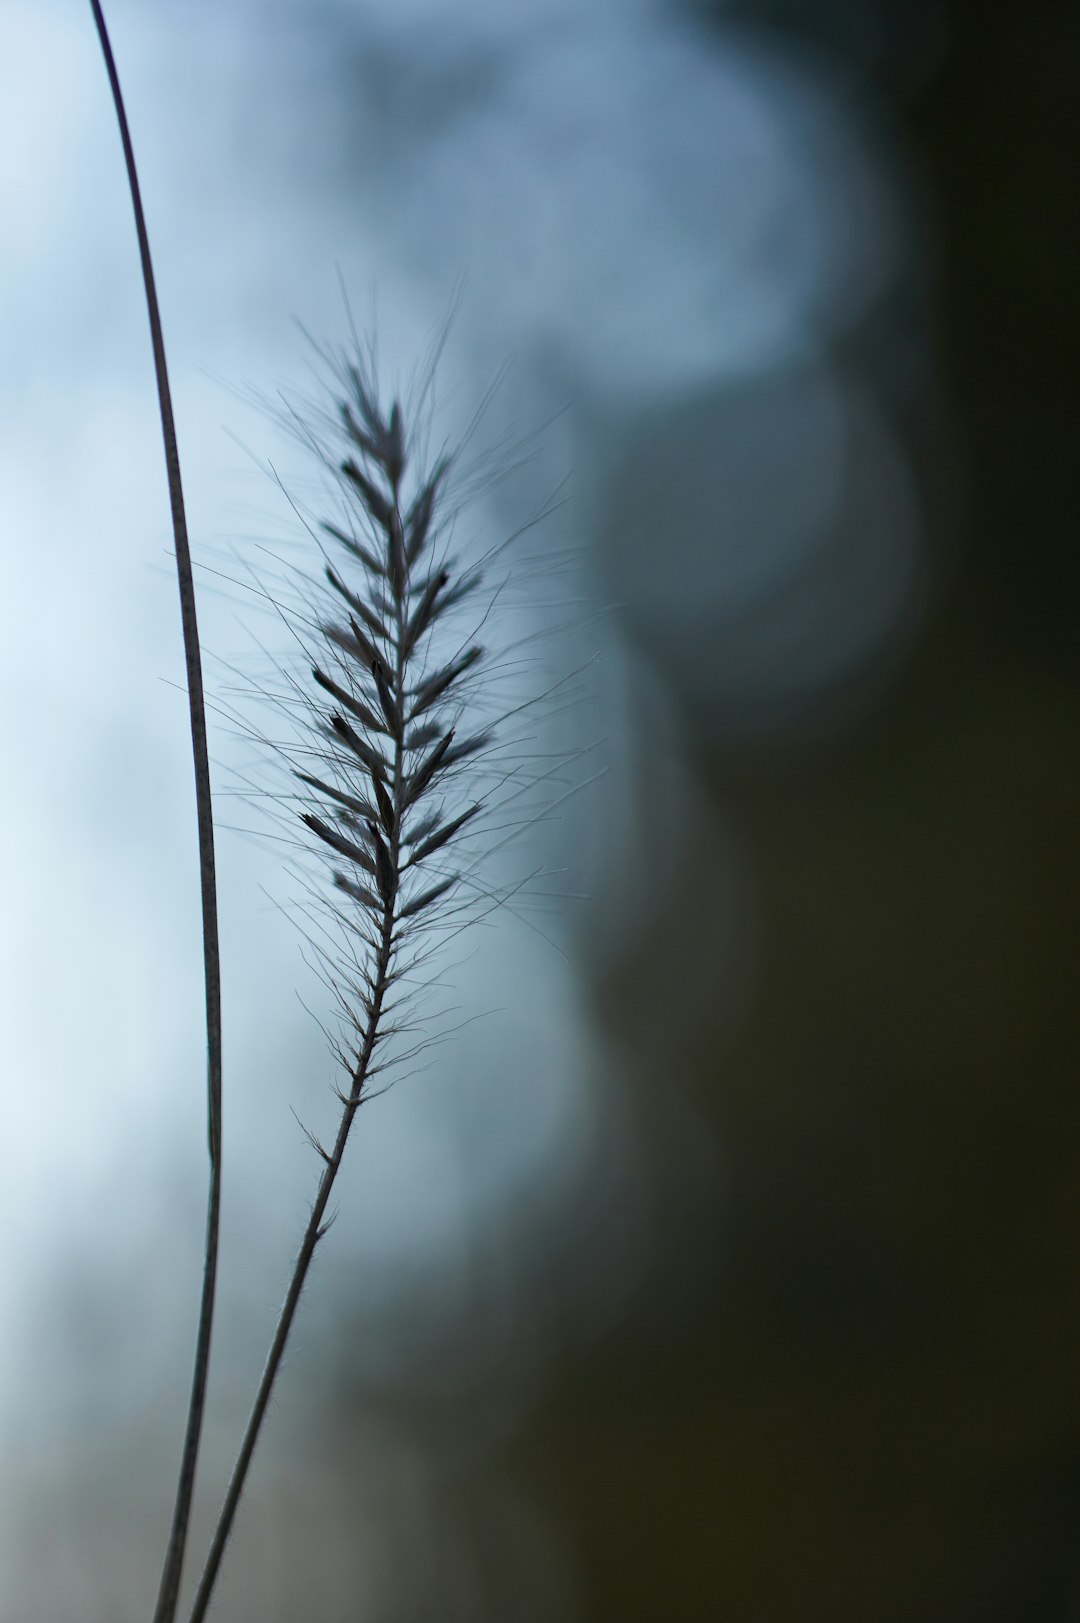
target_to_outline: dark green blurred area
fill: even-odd
[[[679,1234],[678,1242],[726,1254],[711,1301],[686,1335],[627,1331],[562,1380],[524,1455],[576,1530],[597,1617],[791,1619],[1068,1618],[1077,1593],[1077,1527],[1080,1523],[1077,1242],[1080,1238],[1074,986],[1076,775],[1068,773],[1077,706],[1066,685],[941,623],[876,735],[829,765],[738,786],[714,774],[755,858],[764,931],[753,1011],[732,1047],[703,1022],[675,1051],[681,1062],[652,1083],[689,1089],[725,1144],[730,1183],[722,1233]],[[677,955],[702,875],[689,876],[658,940],[617,974],[605,993],[609,1019],[644,1045],[664,1012],[649,1002],[653,955]],[[677,1186],[677,1165],[655,1171]]]
[[[687,1247],[709,1261],[691,1322],[666,1322],[644,1286],[632,1320],[585,1356],[568,1357],[507,1463],[568,1539],[585,1589],[585,1616],[601,1621],[742,1619],[750,1623],[974,1623],[1080,1617],[1080,1118],[1076,973],[1080,723],[1077,536],[1080,517],[1080,212],[1080,15],[1074,6],[953,5],[938,28],[928,6],[783,4],[741,11],[858,69],[859,91],[920,172],[939,278],[931,303],[939,381],[959,436],[950,461],[926,457],[922,490],[932,546],[954,482],[963,487],[962,547],[902,680],[853,737],[805,757],[700,754],[696,765],[750,858],[756,894],[755,993],[733,1038],[723,1010],[687,1029],[685,1010],[664,1000],[720,943],[700,917],[709,854],[690,850],[661,925],[595,989],[604,1025],[627,1049],[656,1058],[636,1107],[647,1125],[661,1090],[684,1091],[715,1131],[726,1162],[723,1218],[672,1221],[654,1265],[656,1292]],[[649,1131],[656,1211],[679,1207],[680,1166]],[[912,421],[908,445],[919,467],[920,423]]]

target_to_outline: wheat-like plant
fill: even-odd
[[[339,402],[343,451],[338,470],[347,519],[320,526],[338,556],[324,564],[325,600],[300,632],[312,657],[304,709],[313,730],[288,749],[300,795],[299,820],[327,865],[332,881],[339,945],[321,951],[341,1014],[341,1038],[334,1044],[347,1081],[337,1090],[341,1111],[335,1139],[325,1146],[309,1134],[322,1163],[321,1176],[192,1613],[195,1623],[205,1612],[308,1271],[327,1224],[327,1209],[357,1110],[386,1063],[382,1049],[413,986],[414,940],[437,920],[450,925],[473,908],[474,896],[453,861],[458,843],[477,826],[484,796],[466,797],[467,768],[494,747],[494,730],[463,725],[469,689],[484,659],[479,643],[445,635],[453,613],[481,584],[478,569],[458,570],[442,544],[441,508],[452,463],[445,456],[421,477],[410,480],[411,443],[398,402],[384,410],[359,364],[344,367],[349,394]]]

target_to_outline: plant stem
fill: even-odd
[[[332,1151],[328,1155],[315,1200],[296,1259],[276,1329],[193,1604],[189,1623],[203,1623],[275,1382],[316,1247],[326,1231],[325,1212],[337,1176],[370,1063],[388,980],[393,928],[393,901],[386,905],[370,1015],[361,1052]]]
[[[208,1065],[207,1082],[210,1168],[202,1288],[190,1400],[174,1510],[155,1614],[155,1623],[173,1623],[177,1605],[205,1404],[216,1282],[221,1191],[221,1129],[222,1059],[220,963],[213,823],[205,706],[194,585],[172,402],[153,268],[134,155],[121,89],[100,0],[90,0],[115,106],[135,220],[151,336],[165,454],[180,601],[195,777],[201,895]]]

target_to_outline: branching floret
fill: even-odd
[[[444,869],[455,840],[482,808],[478,801],[461,809],[454,803],[461,767],[490,744],[491,730],[464,732],[459,723],[466,680],[484,658],[480,646],[468,643],[437,663],[432,650],[449,611],[480,583],[475,571],[454,582],[445,561],[435,558],[439,503],[451,464],[443,458],[407,499],[409,456],[398,403],[384,416],[362,373],[350,366],[351,397],[339,409],[350,452],[339,465],[351,526],[321,525],[341,553],[338,568],[328,561],[324,571],[334,608],[319,623],[325,651],[310,673],[325,704],[319,712],[324,748],[324,774],[296,773],[318,806],[300,815],[330,861],[336,887],[359,911],[338,916],[371,947],[351,990],[356,1043],[348,1057],[352,1075],[347,1099],[358,1103],[369,1075],[396,955],[409,931],[452,900],[457,877]]]
[[[392,1004],[406,941],[436,920],[452,923],[465,877],[452,865],[455,843],[470,833],[485,801],[462,795],[463,768],[489,750],[493,729],[470,730],[462,724],[468,692],[484,656],[479,644],[450,637],[449,613],[480,584],[478,570],[456,571],[445,555],[439,518],[451,463],[444,457],[426,476],[410,481],[410,451],[397,402],[385,415],[360,368],[348,365],[341,373],[349,391],[338,412],[347,451],[337,466],[346,522],[321,524],[339,556],[325,564],[325,609],[314,616],[319,648],[311,664],[310,704],[318,730],[318,772],[293,767],[306,803],[299,816],[330,868],[337,898],[336,918],[353,946],[334,962],[331,977],[348,1034],[336,1047],[348,1080],[338,1091],[342,1109],[336,1136],[328,1148],[309,1135],[324,1165],[255,1401],[192,1611],[192,1623],[203,1619],[311,1261],[328,1225],[328,1205],[357,1109],[379,1069],[376,1051],[394,1026]]]

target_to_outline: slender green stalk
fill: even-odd
[[[170,387],[153,268],[132,143],[114,57],[99,0],[90,0],[115,105],[135,220],[151,336],[165,454],[180,599],[195,777],[200,873],[208,1062],[208,1125],[210,1170],[202,1289],[190,1399],[174,1510],[155,1614],[155,1623],[173,1623],[177,1606],[205,1404],[216,1283],[221,1187],[221,1127],[222,1059],[220,964],[213,823],[205,706],[194,585]]]

